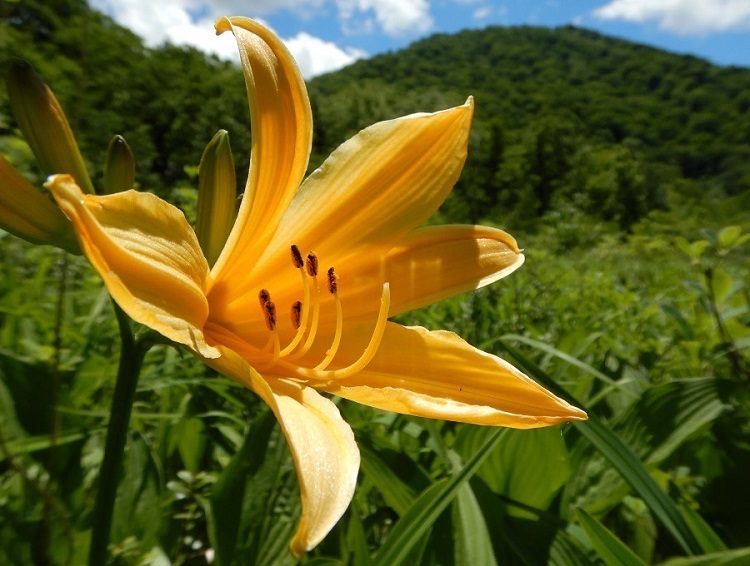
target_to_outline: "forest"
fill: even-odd
[[[591,564],[738,565],[750,562],[750,387],[750,68],[718,66],[692,56],[674,54],[572,27],[493,27],[425,38],[398,52],[378,55],[308,82],[314,129],[310,173],[345,140],[374,122],[461,105],[472,95],[476,107],[464,170],[454,189],[429,224],[482,224],[510,231],[524,251],[526,263],[505,280],[395,317],[399,323],[453,331],[474,346],[506,359],[555,394],[586,410],[590,420],[535,430],[504,429],[417,418],[335,400],[360,445],[361,467],[353,502],[332,532],[299,562],[311,566],[399,564]],[[52,246],[31,244],[0,228],[0,564],[85,564],[96,523],[95,506],[121,346],[121,326],[104,285],[84,257]],[[272,413],[258,396],[203,365],[183,348],[161,342],[147,352],[135,393],[121,469],[108,480],[115,496],[107,564],[297,564],[288,547],[301,510],[298,483],[290,453]],[[107,185],[113,135],[123,136],[135,159],[133,186],[176,204],[194,224],[198,215],[199,163],[218,130],[228,131],[237,183],[244,186],[250,159],[251,130],[245,86],[239,66],[182,46],[145,47],[141,39],[79,0],[23,0],[0,3],[0,75],[9,79],[0,86],[0,155],[43,193],[49,171],[39,164],[10,102],[13,75],[31,69],[54,93],[64,110],[95,186]]]

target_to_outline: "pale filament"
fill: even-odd
[[[274,364],[274,368],[283,370],[284,375],[320,381],[325,381],[345,379],[363,370],[376,354],[381,342],[387,325],[388,313],[390,305],[390,290],[389,285],[386,281],[383,286],[379,311],[375,327],[368,343],[363,352],[358,359],[349,365],[342,368],[331,370],[301,367],[280,359]]]
[[[297,347],[304,336],[310,312],[309,306],[311,297],[311,291],[309,281],[305,273],[304,268],[298,268],[303,285],[304,291],[304,296],[302,304],[302,312],[299,326],[296,331],[295,335],[290,343],[280,351],[280,356],[285,357],[291,354]]]
[[[314,367],[315,370],[325,370],[330,364],[337,352],[340,344],[343,331],[343,311],[340,298],[335,286],[335,274],[333,274],[333,267],[329,271],[329,279],[333,277],[334,278],[333,289],[330,291],[334,298],[336,310],[336,326],[334,338],[331,346],[328,350],[324,359],[319,364]],[[329,282],[329,289],[331,286]]]
[[[333,268],[328,269],[328,289],[333,297],[336,313],[336,325],[331,345],[327,350],[323,359],[314,367],[303,367],[291,362],[305,355],[314,343],[320,322],[320,290],[317,276],[318,268],[318,260],[314,253],[310,252],[304,267],[298,247],[292,245],[291,249],[294,266],[300,271],[304,288],[304,300],[301,314],[299,301],[293,305],[293,325],[299,324],[291,341],[282,349],[280,345],[279,333],[276,327],[276,308],[268,291],[262,288],[259,294],[259,301],[269,333],[268,341],[260,350],[250,347],[256,352],[251,357],[261,362],[257,369],[278,369],[289,377],[327,381],[346,378],[364,369],[373,358],[379,347],[385,331],[390,305],[390,288],[387,282],[383,284],[380,305],[374,329],[367,345],[357,360],[345,367],[332,370],[327,369],[339,351],[343,333],[343,308],[338,292],[338,278]],[[306,336],[304,344],[299,345]]]
[[[312,318],[307,338],[301,348],[295,352],[291,353],[292,349],[288,346],[283,349],[291,352],[285,355],[291,359],[296,359],[307,353],[313,344],[315,339],[319,322],[320,309],[319,294],[319,286],[317,276],[310,276],[309,275],[304,277],[306,281],[310,277],[313,283],[311,295],[307,303],[311,303],[310,309],[312,312]],[[305,322],[302,322],[293,341],[297,339],[297,335],[303,334],[307,330]],[[303,315],[308,306],[303,302]]]

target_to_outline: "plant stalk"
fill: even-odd
[[[99,471],[99,482],[94,509],[92,535],[89,551],[89,566],[101,566],[107,563],[109,539],[118,484],[120,476],[131,412],[140,371],[145,354],[153,343],[149,340],[145,341],[135,339],[127,315],[113,302],[121,338],[121,348],[117,378],[111,408],[103,459]]]

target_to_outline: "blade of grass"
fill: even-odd
[[[750,546],[736,549],[717,552],[695,557],[686,557],[674,558],[660,564],[660,566],[745,566],[750,563]]]
[[[662,491],[634,452],[612,431],[593,414],[589,414],[589,421],[572,423],[610,462],[632,489],[641,496],[657,518],[687,554],[701,554],[709,549],[702,548],[673,501]],[[511,356],[529,375],[555,394],[584,409],[587,409],[569,394],[538,366],[500,338],[496,344]]]
[[[377,566],[389,566],[393,564],[401,564],[408,555],[410,550],[421,540],[423,536],[457,495],[459,490],[477,471],[499,441],[504,429],[498,429],[489,438],[480,449],[462,469],[449,478],[444,479],[434,484],[420,495],[414,503],[396,524],[388,538],[377,553],[374,563]]]
[[[610,531],[596,519],[592,517],[582,509],[578,509],[577,513],[579,521],[584,530],[588,536],[593,547],[607,566],[645,566],[644,562],[629,548]]]
[[[509,340],[524,343],[534,348],[544,352],[580,369],[600,380],[617,389],[621,388],[623,384],[618,382],[590,365],[565,352],[559,350],[543,342],[519,335],[513,334],[506,334],[499,340]],[[638,396],[634,393],[624,389],[624,392],[633,398]]]

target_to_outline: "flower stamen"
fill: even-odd
[[[270,334],[269,339],[263,349],[265,352],[272,351],[274,361],[278,360],[280,347],[278,333],[276,329],[276,309],[275,305],[271,299],[270,293],[265,289],[261,289],[258,296],[261,309],[263,313],[265,322]]]
[[[304,268],[305,264],[299,249],[295,244],[290,247],[294,267],[298,269],[302,281],[304,292],[304,297],[301,305],[301,316],[298,309],[297,316],[295,320],[295,310],[296,306],[299,301],[294,304],[292,308],[292,323],[296,330],[295,335],[289,344],[280,351],[280,356],[283,357],[287,356],[295,350],[303,338],[305,333],[310,312],[310,299],[311,291],[309,281]],[[317,258],[315,258],[317,270]],[[316,257],[311,253],[308,258],[312,255]]]
[[[331,346],[328,350],[324,359],[319,364],[315,366],[314,370],[324,370],[328,367],[338,351],[342,335],[343,325],[343,312],[341,302],[338,293],[338,277],[333,267],[330,267],[327,272],[328,282],[328,288],[329,292],[334,298],[336,310],[336,328],[334,338]]]
[[[368,343],[363,352],[357,360],[345,367],[333,370],[322,370],[297,366],[283,360],[279,360],[275,367],[284,370],[284,375],[319,381],[327,381],[344,379],[350,377],[365,368],[372,360],[380,346],[386,327],[390,303],[390,290],[389,285],[386,281],[383,286],[381,302],[375,327]]]
[[[297,351],[292,354],[292,343],[283,350],[281,355],[284,356],[290,355],[292,359],[298,358],[307,353],[312,346],[316,336],[320,313],[319,288],[317,277],[319,264],[318,259],[314,252],[309,252],[305,262],[305,266],[307,274],[312,281],[312,288],[309,300],[306,299],[303,303],[303,319],[307,308],[312,310],[312,318],[309,328],[309,333],[302,347]],[[303,334],[307,329],[306,320],[303,320],[301,327]],[[307,278],[305,278],[306,285],[308,285]],[[299,343],[295,335],[295,339]],[[298,336],[300,332],[298,329]]]

